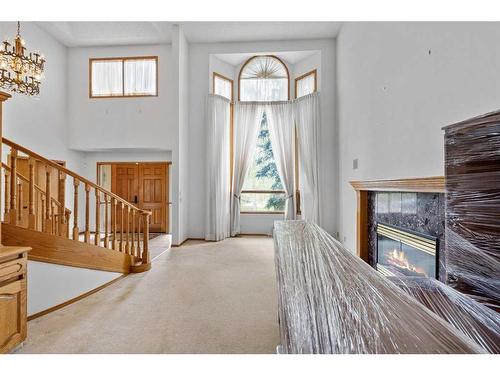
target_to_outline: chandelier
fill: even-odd
[[[20,21],[17,24],[17,33],[13,45],[8,41],[4,41],[0,47],[0,88],[4,88],[14,92],[30,95],[38,95],[40,91],[40,85],[43,75],[45,59],[42,55],[38,53],[26,52],[25,43],[20,34]]]

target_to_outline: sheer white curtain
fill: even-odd
[[[230,203],[231,199],[230,186],[230,103],[227,99],[217,95],[208,95],[206,105],[206,145],[207,149],[206,172],[206,205],[205,240],[218,241],[230,236]]]
[[[240,101],[280,101],[288,99],[288,78],[270,79],[265,79],[252,78],[248,79],[240,79]]]
[[[123,68],[121,60],[105,60],[101,61],[92,61],[92,96],[105,96],[122,95],[122,80]]]
[[[124,65],[124,91],[125,95],[156,95],[156,60],[152,59],[134,59],[132,60],[125,60]]]
[[[242,103],[240,102],[234,105],[234,128],[233,132],[234,146],[234,160],[232,188],[233,193],[231,211],[232,211],[231,220],[231,235],[234,236],[240,233],[240,197],[244,182],[249,168],[252,163],[252,159],[257,141],[258,133],[264,110],[265,105],[260,103],[252,102]]]
[[[294,125],[293,102],[277,102],[267,104],[265,108],[268,122],[270,139],[277,170],[286,194],[285,220],[295,220],[296,214],[294,192]]]
[[[304,177],[301,192],[301,200],[302,218],[320,225],[319,196],[318,167],[319,137],[320,111],[320,106],[319,93],[314,93],[295,100],[294,105],[295,118],[298,134],[299,160],[301,173]]]

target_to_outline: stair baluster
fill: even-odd
[[[28,228],[34,231],[36,227],[35,204],[35,184],[34,173],[35,161],[33,158],[29,158],[29,179],[28,208]]]
[[[100,246],[100,193],[96,188],[95,193],[95,231],[94,244],[98,246],[99,244]]]
[[[112,208],[113,212],[112,217],[112,248],[113,250],[117,250],[117,205],[117,200],[114,198],[112,198]]]
[[[78,216],[79,212],[78,211],[78,206],[79,184],[79,180],[75,178],[73,178],[74,194],[74,198],[73,219],[73,240],[79,241],[79,235]]]
[[[90,243],[90,208],[89,199],[90,185],[86,184],[85,185],[85,201],[86,199],[85,208],[85,229],[84,240],[86,243]]]
[[[51,216],[51,167],[47,165],[46,168],[46,177],[45,184],[46,182],[45,193],[45,232],[47,233],[51,233],[53,232]]]
[[[17,157],[18,153],[16,149],[11,148],[10,154],[11,166],[10,192],[10,196],[9,223],[17,225],[17,219],[16,204],[17,196],[16,198],[17,192]]]
[[[5,179],[4,184],[5,182],[4,195],[4,220],[7,224],[9,221],[9,214],[10,202],[9,197],[10,177],[10,171],[9,173],[7,169],[4,169],[5,173]]]
[[[109,248],[109,239],[108,235],[109,231],[109,223],[108,204],[108,198],[107,194],[104,194],[104,242],[104,246],[105,248]]]
[[[66,205],[65,198],[66,174],[60,171],[59,170],[58,177],[58,199],[57,197],[59,203],[58,208],[58,236],[66,236]]]

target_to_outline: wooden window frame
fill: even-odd
[[[290,73],[288,68],[284,61],[278,57],[274,55],[256,55],[249,58],[241,67],[238,76],[238,101],[240,101],[241,73],[249,62],[256,58],[263,57],[270,57],[275,59],[279,61],[284,67],[286,71],[287,75],[287,100],[290,100]],[[285,190],[242,190],[241,194],[249,193],[262,194],[285,194]],[[270,214],[283,215],[286,213],[283,211],[241,211],[240,214]],[[233,151],[231,150],[231,173],[233,163],[234,155]],[[231,140],[233,140],[233,126],[231,120]],[[233,141],[231,141],[231,147],[232,149]],[[231,179],[232,181],[232,174]]]
[[[159,90],[158,83],[158,56],[134,56],[132,57],[116,57],[94,58],[89,58],[89,74],[88,78],[89,82],[89,99],[99,99],[122,98],[129,98],[152,97],[158,97]],[[156,80],[156,87],[155,94],[145,94],[135,95],[125,94],[124,79],[125,81],[125,62],[132,60],[155,60]],[[95,61],[122,61],[122,95],[116,95],[94,96],[92,93],[92,66]]]
[[[268,57],[273,58],[279,61],[284,67],[286,71],[287,75],[287,84],[288,88],[287,93],[287,100],[290,100],[290,73],[288,68],[284,61],[278,57],[274,55],[256,55],[251,57],[244,63],[240,69],[238,76],[238,101],[241,101],[240,97],[241,77],[242,72],[248,63],[252,61],[253,59],[261,57]]]
[[[296,78],[295,78],[294,82],[295,86],[294,85],[295,91],[295,99],[297,99],[297,89],[298,81],[299,81],[311,75],[314,75],[314,86],[313,93],[317,92],[317,69],[315,69],[313,70],[308,72]]]
[[[212,93],[215,94],[215,79],[217,78],[230,82],[231,88],[231,98],[229,99],[232,103],[233,102],[234,94],[234,81],[231,79],[221,74],[214,71],[213,73],[212,82]]]

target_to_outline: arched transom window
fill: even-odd
[[[289,100],[289,76],[287,67],[280,59],[274,56],[266,55],[261,56],[255,56],[249,59],[243,66],[240,72],[239,81],[239,101],[276,101]]]

